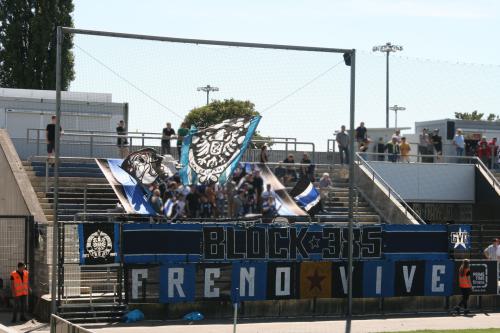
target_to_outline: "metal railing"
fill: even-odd
[[[94,157],[95,153],[99,148],[116,147],[118,139],[127,139],[126,147],[131,151],[147,147],[153,146],[157,147],[161,146],[162,137],[162,133],[146,132],[129,132],[124,135],[118,135],[116,132],[104,131],[65,130],[61,138],[61,147],[76,146],[88,146],[87,151],[87,157]],[[254,143],[268,143],[272,145],[276,145],[283,144],[285,147],[285,151],[297,151],[297,145],[307,145],[312,146],[313,156],[315,152],[314,142],[298,142],[296,138],[284,137],[271,137],[266,139],[251,141]],[[28,128],[26,131],[26,144],[34,143],[36,146],[36,155],[40,155],[41,150],[40,147],[46,141],[45,134],[45,129]],[[178,136],[174,135],[170,140],[176,140]]]
[[[475,159],[476,165],[477,166],[486,174],[491,185],[497,192],[498,193],[500,193],[500,183],[498,179],[493,174],[486,166],[482,161],[482,160],[476,157]]]
[[[94,331],[89,330],[62,318],[54,314],[51,315],[50,324],[50,332],[53,333],[94,333]]]
[[[384,180],[366,160],[364,160],[360,153],[355,153],[355,161],[359,166],[363,165],[371,174],[371,177],[373,182],[377,181],[384,188],[389,199],[393,198],[398,201],[404,211],[402,210],[405,216],[409,218],[410,220],[414,219],[420,224],[426,224],[425,222],[393,188]]]

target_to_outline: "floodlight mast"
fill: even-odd
[[[207,85],[203,87],[199,87],[198,86],[197,91],[202,91],[206,92],[206,103],[208,106],[209,102],[209,96],[210,92],[214,92],[219,91],[219,89],[218,87],[214,87],[209,85]]]
[[[386,53],[386,128],[389,128],[389,54],[392,52],[402,51],[404,46],[394,45],[389,42],[388,41],[385,45],[375,46],[372,48],[373,52],[382,52]]]
[[[406,109],[406,108],[402,106],[395,105],[389,108],[389,109],[395,112],[395,127],[396,131],[398,129],[397,120],[397,115],[398,111],[405,111]]]

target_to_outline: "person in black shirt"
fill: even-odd
[[[378,161],[384,161],[385,159],[385,155],[386,145],[384,141],[383,137],[380,137],[378,142],[376,146],[375,147],[376,151],[374,152],[378,153],[377,158]]]
[[[213,213],[213,207],[212,203],[209,202],[207,197],[204,194],[201,198],[200,213],[200,217],[203,218],[208,218],[212,217]]]
[[[433,132],[432,136],[430,138],[435,151],[436,151],[437,156],[437,160],[440,161],[441,160],[442,152],[442,138],[439,134],[439,129],[435,129]]]
[[[190,192],[186,197],[187,207],[188,213],[188,217],[192,218],[196,218],[198,216],[198,212],[200,207],[200,196],[196,188],[196,186],[192,185],[194,186],[191,186]]]
[[[171,123],[166,123],[166,127],[162,129],[164,130],[162,131],[161,150],[161,154],[163,155],[167,154],[170,155],[171,153],[171,137],[175,135],[175,130],[171,127]]]
[[[364,122],[361,122],[359,127],[355,129],[355,137],[358,144],[359,145],[367,139],[367,130],[365,126]]]
[[[125,158],[129,155],[128,146],[128,142],[126,137],[127,133],[125,122],[121,119],[116,129],[116,132],[118,136],[117,141],[117,145],[119,149],[120,156],[121,158]]]
[[[55,138],[56,120],[57,120],[56,116],[52,116],[51,119],[51,123],[46,126],[46,136],[47,148],[48,160],[52,160],[50,159],[53,158],[55,150]],[[60,135],[62,135],[62,127],[60,127]],[[54,162],[50,165],[54,166]]]

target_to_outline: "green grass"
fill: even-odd
[[[409,331],[391,332],[394,333],[445,333],[498,333],[500,332],[500,328],[486,328],[482,329],[476,329],[456,330],[425,330],[413,331]]]

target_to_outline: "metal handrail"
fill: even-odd
[[[484,171],[485,171],[491,181],[491,184],[495,190],[498,186],[499,191],[500,189],[500,183],[496,177],[493,174],[486,166],[482,161],[482,160],[477,157],[474,157],[477,165]]]
[[[65,145],[90,145],[90,154],[92,157],[94,145],[96,147],[116,146],[116,143],[111,142],[112,139],[128,139],[127,147],[133,147],[136,141],[140,139],[140,146],[145,147],[145,140],[162,140],[162,133],[144,132],[128,132],[124,134],[117,134],[116,132],[100,131],[65,130],[61,138],[61,142],[64,142]],[[293,145],[293,151],[297,151],[297,145],[302,144],[312,145],[312,158],[314,161],[315,155],[315,145],[311,142],[298,142],[296,138],[278,137],[269,137],[271,138],[261,140],[259,139],[250,141],[256,143],[283,144],[285,145],[285,150],[288,151],[289,145]],[[40,129],[28,128],[26,139],[28,144],[33,142],[36,143],[37,150],[36,154],[40,154],[40,143],[46,139],[41,133],[46,129]],[[79,138],[87,138],[84,143],[77,140],[63,140],[68,137]],[[31,138],[31,132],[36,132],[35,138]],[[107,139],[103,142],[94,142],[98,139]],[[169,140],[176,140],[178,136],[174,135]]]
[[[399,194],[376,172],[374,168],[369,165],[368,162],[363,159],[360,155],[360,153],[356,153],[355,155],[358,163],[362,164],[367,167],[372,174],[372,182],[376,179],[386,188],[387,192],[388,198],[390,198],[392,192],[392,196],[405,208],[405,216],[408,216],[408,211],[412,216],[416,220],[421,224],[426,224],[424,220],[417,214]]]

